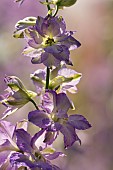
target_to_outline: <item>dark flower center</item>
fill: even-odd
[[[47,45],[52,46],[55,42],[53,38],[51,38],[47,37],[49,38],[45,41],[45,45]]]

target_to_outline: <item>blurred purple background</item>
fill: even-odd
[[[92,125],[92,128],[86,131],[77,132],[82,141],[82,145],[81,146],[77,143],[71,148],[65,151],[68,156],[64,158],[58,160],[57,163],[64,170],[113,170],[113,100],[113,32],[112,34],[113,26],[113,0],[78,0],[77,4],[58,13],[62,15],[67,23],[67,30],[77,30],[75,37],[81,42],[82,46],[78,49],[72,52],[71,53],[71,58],[74,64],[74,69],[79,72],[83,74],[80,84],[78,86],[78,93],[74,95],[68,95],[74,102],[76,109],[75,113],[83,114],[89,121]],[[3,80],[5,75],[14,75],[19,77],[23,81],[25,85],[28,89],[35,90],[35,89],[28,75],[40,67],[44,67],[41,65],[32,65],[29,58],[21,56],[21,53],[25,45],[24,40],[18,40],[13,38],[12,35],[14,28],[15,23],[19,20],[25,17],[30,16],[36,16],[40,15],[45,16],[47,11],[39,2],[38,0],[26,0],[24,4],[19,8],[17,4],[12,1],[14,0],[0,0],[0,78],[1,82],[0,89],[0,94],[3,94],[6,86]],[[14,115],[7,118],[7,120],[16,121],[19,119],[21,119],[28,114],[29,109],[34,109],[31,104],[26,104],[21,110],[17,111]],[[63,144],[60,139],[55,142],[55,147],[59,149],[63,149]],[[2,113],[5,108],[0,105],[0,113]]]

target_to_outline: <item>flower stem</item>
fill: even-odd
[[[38,111],[39,109],[37,105],[33,99],[30,99],[30,100],[33,104]]]
[[[57,4],[56,6],[56,10],[53,16],[54,18],[58,12],[59,8]]]
[[[49,81],[50,71],[49,67],[47,67],[46,78],[46,87],[44,88],[48,89],[49,87]]]
[[[49,3],[48,5],[48,0],[46,0],[47,4],[48,11],[52,10],[51,9]]]

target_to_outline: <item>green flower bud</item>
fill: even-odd
[[[14,76],[6,76],[4,80],[8,87],[6,90],[9,92],[6,95],[2,96],[0,96],[0,103],[7,107],[7,110],[5,112],[3,117],[1,118],[4,118],[13,113],[17,110],[22,107],[27,103],[30,101],[33,102],[32,98],[33,98],[37,95],[36,93],[26,89],[21,80],[18,78]]]

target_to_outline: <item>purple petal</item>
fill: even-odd
[[[1,152],[0,150],[0,169],[2,170],[1,166],[2,167],[4,168],[6,164],[6,161],[8,161],[8,156],[9,156],[11,151],[8,150],[6,151]]]
[[[35,27],[37,31],[40,35],[44,36],[44,34],[42,30],[42,25],[44,21],[44,20],[45,19],[40,16],[38,16]]]
[[[49,46],[43,49],[48,53],[50,53],[54,54],[54,53],[58,55],[59,53],[63,52],[63,50],[62,46],[56,45],[51,45],[53,46]]]
[[[59,53],[53,53],[54,56],[61,61],[63,60],[63,61],[67,62],[69,59],[69,55],[70,53],[68,47],[67,47],[64,45],[60,45],[60,48],[62,48],[62,52],[61,49]]]
[[[90,128],[91,126],[85,117],[81,115],[76,115],[78,114],[74,115],[70,115],[68,119],[68,122],[75,128],[79,130],[84,130]]]
[[[34,168],[37,166],[31,161],[29,159],[27,156],[22,154],[18,152],[14,153],[10,156],[10,162],[12,165],[13,166],[17,166],[19,168],[23,166],[25,167]]]
[[[8,158],[2,163],[4,164],[0,164],[0,169],[3,170],[18,170],[17,166],[13,167],[11,165],[9,161],[9,158]],[[4,154],[3,152],[2,154]]]
[[[33,136],[31,140],[31,143],[32,149],[35,145],[35,143],[38,138],[43,134],[45,130],[41,130]]]
[[[50,145],[56,140],[58,133],[59,132],[55,132],[47,131],[45,135],[45,138],[43,142],[49,145]]]
[[[7,139],[11,142],[12,142],[12,138],[14,133],[15,127],[12,123],[5,121],[0,121],[0,138],[3,139]]]
[[[72,108],[72,105],[65,93],[59,93],[58,95],[57,93],[56,102],[56,109],[58,112],[57,111],[57,116],[60,118],[64,117],[68,117],[67,114],[67,110],[68,112],[69,108]]]
[[[54,165],[51,165],[49,161],[48,162],[44,161],[40,161],[42,160],[38,161],[38,167],[42,169],[43,170],[55,170],[54,167]],[[57,169],[56,168],[56,170],[57,170]],[[58,168],[58,170],[59,170],[59,169]]]
[[[42,25],[41,29],[42,27],[42,32],[46,35],[51,36],[52,34],[52,37],[56,36],[60,33],[60,29],[59,25],[55,20],[53,16],[53,18],[51,17],[46,20],[45,21]]]
[[[41,44],[43,40],[42,36],[41,36],[38,34],[37,33],[35,28],[34,27],[30,27],[32,28],[28,29],[28,31],[30,35],[30,39],[33,38],[31,39],[35,42],[34,43],[38,45],[38,44],[42,45]],[[29,37],[26,37],[27,42],[29,39]]]
[[[46,70],[38,69],[40,70],[37,70],[32,74],[30,76],[36,88],[37,94],[38,95],[40,95],[44,89],[45,85],[46,74]]]
[[[46,112],[50,114],[53,110],[54,106],[54,102],[53,104],[54,100],[54,95],[55,95],[57,94],[53,91],[49,90],[47,90],[45,94],[43,96],[42,107]]]
[[[60,65],[60,61],[62,60],[58,60],[60,59],[54,57],[54,55],[50,53],[45,52],[41,54],[41,59],[44,65],[48,67],[55,66],[56,66],[56,67]]]
[[[65,155],[61,152],[53,152],[55,153],[50,154],[52,153],[43,154],[45,158],[50,159],[48,160],[52,160],[58,158],[59,156],[63,156]]]
[[[37,126],[39,126],[41,128],[45,128],[49,126],[51,122],[49,118],[47,113],[43,111],[37,110],[30,112],[28,116],[28,120]]]
[[[38,44],[32,39],[31,38],[28,42],[28,45],[33,48],[38,49],[40,46],[40,44]]]
[[[17,141],[17,145],[21,151],[29,153],[32,153],[32,149],[30,145],[31,141],[31,137],[30,134],[29,134],[23,129],[17,129],[16,132]]]
[[[7,151],[14,151],[18,148],[16,148],[10,143],[8,139],[6,139],[4,143],[0,145],[0,152]]]
[[[70,49],[68,50],[73,50],[79,47],[81,46],[79,45],[81,45],[79,41],[77,41],[74,37],[70,36],[64,41],[63,40],[61,44],[66,46]]]
[[[60,131],[64,136],[64,144],[65,148],[71,147],[74,143],[74,142],[79,140],[80,143],[80,141],[75,131],[75,128],[71,125],[69,123],[65,123],[67,124],[62,125],[62,129],[61,127]]]

